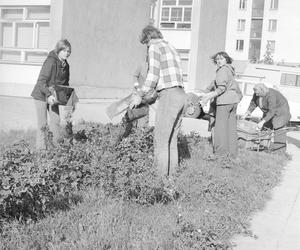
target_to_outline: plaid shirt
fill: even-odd
[[[183,87],[183,79],[182,74],[181,61],[176,49],[169,44],[165,41],[161,39],[152,39],[148,50],[149,62],[149,69],[145,83],[145,88],[155,89],[159,91],[163,89],[179,86]]]

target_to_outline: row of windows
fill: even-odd
[[[300,75],[292,74],[283,73],[281,76],[281,80],[280,83],[281,85],[290,86],[298,86],[299,88],[300,84]]]
[[[276,32],[277,28],[277,20],[275,19],[270,19],[268,25],[268,31],[272,32]],[[240,31],[245,31],[246,20],[244,19],[238,19],[237,30]]]
[[[191,27],[192,9],[193,0],[163,0],[162,3],[161,9],[160,28],[182,29],[190,29]]]
[[[243,51],[244,49],[244,40],[242,40],[238,39],[237,41],[236,39],[236,51]],[[275,41],[273,40],[268,40],[267,42],[267,46],[268,46],[272,54],[273,53],[275,52]]]
[[[32,7],[0,7],[0,62],[37,63],[43,62],[47,55],[49,45],[50,19],[50,6],[36,6]]]
[[[160,21],[160,28],[177,29],[191,29],[192,8],[193,0],[162,0],[161,12]],[[268,30],[272,32],[276,31],[277,27],[277,20],[269,20]],[[238,31],[245,31],[245,24],[246,20],[242,19],[239,19],[238,24]],[[247,0],[239,0],[239,9],[244,10],[247,8]],[[270,5],[270,9],[278,9],[278,0],[271,0]]]
[[[270,9],[273,10],[277,10],[278,8],[278,6],[279,0],[271,0],[270,5]],[[240,0],[239,3],[239,9],[242,10],[246,10],[247,8],[247,0]]]

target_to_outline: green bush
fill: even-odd
[[[153,165],[153,139],[152,130],[136,130],[130,135],[124,139],[120,138],[123,129],[118,125],[105,125],[90,123],[83,123],[75,131],[73,137],[64,139],[55,148],[50,142],[46,151],[34,152],[25,141],[21,141],[7,147],[2,153],[0,174],[4,177],[0,179],[0,216],[6,218],[31,219],[37,219],[54,210],[53,204],[57,204],[57,199],[65,201],[67,208],[74,192],[89,187],[100,187],[105,191],[106,195],[134,201],[143,204],[170,200],[162,185],[158,180]]]
[[[88,249],[94,246],[104,249],[117,249],[126,247],[134,249],[140,249],[145,246],[150,249],[230,249],[230,237],[237,233],[249,233],[248,226],[249,215],[263,206],[268,196],[268,192],[279,180],[281,170],[286,158],[279,156],[241,150],[238,159],[212,157],[212,151],[209,141],[196,134],[180,135],[178,144],[181,165],[173,179],[162,180],[158,178],[153,162],[153,134],[151,129],[147,130],[135,129],[127,138],[122,138],[123,130],[122,125],[83,123],[73,129],[73,136],[64,139],[55,147],[50,147],[47,151],[38,153],[33,151],[29,145],[24,141],[8,146],[2,152],[0,172],[0,222],[4,222],[0,239],[0,247],[15,249],[24,246],[28,248],[67,248]],[[37,223],[17,224],[6,222],[13,218],[25,221],[35,220]],[[72,210],[59,213],[57,210],[66,210]],[[36,220],[50,214],[43,220]],[[95,197],[94,192],[101,194]]]

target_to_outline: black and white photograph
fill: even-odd
[[[300,0],[0,0],[0,250],[211,250],[298,250],[300,246]]]

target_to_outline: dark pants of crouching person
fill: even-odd
[[[214,133],[215,134],[214,139],[214,150],[217,155],[229,155],[234,158],[236,158],[238,149],[237,148],[237,120],[236,116],[237,104],[217,105],[216,112],[216,117]]]
[[[186,95],[182,87],[174,87],[170,88],[164,89],[159,92],[158,103],[155,120],[154,140],[155,146],[155,163],[157,166],[159,175],[162,176],[172,175],[176,170],[178,166],[178,156],[177,139],[181,124],[182,120],[181,116],[184,106],[186,98]]]
[[[135,108],[129,109],[127,111],[122,119],[123,123],[125,126],[125,130],[120,139],[127,137],[132,131],[133,128],[135,127],[142,128],[146,128],[149,124],[149,105],[147,104],[141,104]]]
[[[276,116],[264,124],[265,129],[266,128],[273,129],[274,131],[274,133],[273,142],[271,143],[270,150],[274,152],[285,152],[286,150],[287,130],[284,129],[284,128],[288,123],[290,119],[290,115],[288,114],[285,116]]]

